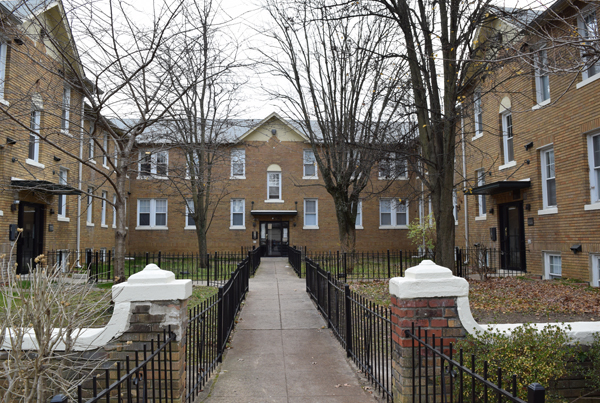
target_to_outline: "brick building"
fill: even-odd
[[[471,247],[475,245],[501,251],[497,265],[505,269],[525,270],[548,279],[562,277],[577,278],[598,286],[600,266],[600,199],[598,170],[600,166],[600,104],[597,100],[600,89],[600,71],[596,64],[586,63],[579,73],[549,74],[549,63],[560,60],[561,52],[573,52],[572,48],[551,47],[549,38],[535,34],[547,29],[553,36],[576,30],[582,38],[597,37],[597,16],[595,6],[582,4],[576,9],[571,2],[559,0],[550,10],[536,17],[528,26],[529,33],[519,45],[532,55],[532,59],[504,66],[473,88],[472,99],[464,104],[461,136],[465,146],[457,154],[457,169],[467,181],[459,186],[467,195],[458,198],[457,245]]]

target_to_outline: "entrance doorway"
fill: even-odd
[[[274,221],[266,222],[260,221],[260,244],[264,251],[264,256],[271,257],[287,256],[287,247],[289,244],[289,221]]]
[[[23,232],[20,234],[17,245],[17,260],[18,264],[16,274],[25,274],[29,273],[29,268],[34,265],[33,260],[39,255],[43,253],[44,206],[40,204],[36,204],[24,202],[19,202],[18,227],[23,229]]]
[[[500,236],[501,256],[501,268],[507,270],[517,270],[526,271],[526,266],[525,244],[524,229],[524,225],[523,202],[519,201],[499,205]]]

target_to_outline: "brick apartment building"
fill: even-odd
[[[461,247],[478,245],[501,251],[499,265],[506,269],[523,269],[548,279],[564,276],[588,281],[595,286],[599,286],[600,256],[600,105],[597,98],[600,93],[600,69],[597,64],[587,63],[580,73],[550,74],[548,65],[560,59],[561,52],[574,51],[568,48],[552,47],[548,38],[531,33],[521,45],[532,55],[529,65],[506,66],[474,88],[472,99],[463,110],[462,134],[465,146],[457,155],[457,169],[467,182],[458,186],[467,195],[458,198],[460,213],[457,223],[456,244]],[[540,32],[547,28],[553,36],[576,30],[582,38],[597,37],[597,13],[595,5],[578,4],[576,8],[571,2],[559,0],[550,10],[536,17],[529,25],[530,32]]]

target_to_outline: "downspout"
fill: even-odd
[[[468,209],[468,198],[466,193],[467,187],[466,179],[467,177],[466,159],[465,148],[464,123],[464,115],[461,109],[461,138],[463,174],[463,197],[464,209],[465,231],[465,247],[468,248],[470,243],[469,242],[469,232]]]
[[[79,177],[78,184],[78,188],[81,192],[82,188],[82,169],[83,165],[81,161],[83,158],[83,151],[84,129],[84,108],[85,102],[82,98],[81,116],[80,135],[80,139],[79,156],[80,160],[78,166],[78,173]],[[81,247],[81,200],[82,196],[79,194],[77,200],[77,217],[76,238],[77,260],[76,265],[80,267],[79,259]]]

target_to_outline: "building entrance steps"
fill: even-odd
[[[231,349],[227,352],[218,375],[196,401],[219,402],[341,402],[353,403],[378,401],[371,395],[363,390],[355,369],[347,362],[345,353],[329,329],[323,328],[326,324],[306,292],[305,280],[297,277],[285,258],[262,258],[260,266],[254,278],[250,279],[250,289],[232,340]]]

